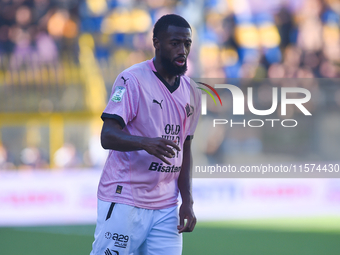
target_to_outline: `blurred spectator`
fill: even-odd
[[[44,63],[50,63],[57,62],[58,58],[58,54],[57,47],[54,41],[51,36],[44,32],[42,32],[37,35],[36,40],[36,51],[38,56],[39,62]]]
[[[19,166],[19,168],[24,170],[27,169],[42,169],[50,167],[48,166],[46,161],[42,155],[42,154],[39,148],[31,146],[32,147],[27,147],[21,151],[21,155],[20,158],[22,163],[23,164]]]
[[[0,170],[8,170],[15,169],[15,165],[13,163],[9,161],[8,153],[5,147],[0,143]]]
[[[90,137],[88,146],[89,148],[87,152],[85,153],[84,157],[86,157],[85,162],[86,163],[90,166],[97,168],[102,168],[104,165],[106,161],[109,151],[102,148],[100,141],[100,133],[96,133],[98,134],[94,134]]]
[[[68,144],[66,144],[55,152],[53,159],[54,165],[58,168],[71,168],[78,167],[81,165],[80,162],[75,146],[72,144],[66,143]]]
[[[78,0],[73,1],[69,0],[61,1],[39,0],[30,1],[26,0],[20,1],[0,1],[0,54],[10,55],[10,68],[17,69],[34,64],[50,64],[55,63],[65,50],[73,53],[76,43],[76,38],[78,34],[77,16]],[[73,42],[68,41],[73,39]]]

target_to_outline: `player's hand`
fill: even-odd
[[[197,220],[194,214],[192,204],[186,204],[182,203],[182,204],[180,207],[179,213],[180,221],[180,225],[177,226],[177,228],[179,232],[177,233],[188,232],[192,232],[196,224]],[[186,222],[185,224],[185,220],[186,218]]]
[[[150,154],[155,156],[160,159],[164,162],[169,165],[171,165],[171,164],[165,157],[169,158],[173,158],[176,155],[174,150],[172,148],[176,149],[177,151],[181,150],[179,146],[173,141],[168,140],[163,138],[145,138],[143,146],[144,146],[144,150],[148,152]]]

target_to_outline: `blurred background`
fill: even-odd
[[[340,74],[340,35],[339,24],[340,2],[335,0],[277,0],[273,1],[255,0],[174,1],[170,0],[125,1],[93,0],[84,1],[70,0],[57,1],[49,0],[19,0],[11,1],[1,0],[0,8],[0,169],[22,169],[102,166],[106,155],[100,148],[97,137],[102,123],[98,117],[104,108],[113,83],[118,73],[131,65],[153,57],[152,28],[158,18],[167,13],[177,13],[185,17],[193,27],[193,47],[189,59],[189,76],[200,78],[338,78]],[[340,96],[338,92],[335,99],[339,102]]]
[[[277,86],[300,86],[309,89],[316,98],[308,107],[319,118],[313,118],[313,125],[303,121],[296,132],[274,133],[267,129],[257,130],[241,130],[219,129],[210,136],[204,136],[207,124],[203,118],[198,131],[206,139],[198,139],[195,154],[206,164],[238,163],[247,159],[260,161],[264,159],[274,162],[315,159],[339,164],[340,124],[340,89],[338,84],[340,73],[340,0],[334,0],[153,0],[0,0],[0,225],[17,228],[0,228],[1,246],[7,245],[7,254],[19,254],[11,249],[12,237],[30,240],[23,244],[26,254],[44,254],[34,244],[47,233],[52,233],[64,243],[69,242],[69,236],[81,243],[80,235],[88,235],[83,249],[74,249],[71,242],[65,251],[57,254],[89,253],[96,213],[96,188],[107,153],[101,148],[99,137],[102,124],[100,116],[106,105],[113,83],[120,72],[134,64],[153,58],[152,34],[153,24],[164,14],[175,13],[184,17],[193,28],[193,44],[188,63],[188,76],[195,78],[243,79],[258,80],[272,78],[281,78]],[[195,236],[185,236],[185,254],[200,254],[207,249],[194,242],[198,238],[207,239],[213,254],[337,254],[340,249],[338,242],[340,229],[340,183],[336,180],[210,180],[194,180],[194,192],[198,200],[198,216],[208,221],[238,219],[263,218],[259,221],[237,224],[233,221],[220,225],[211,223],[199,226]],[[53,224],[92,224],[77,227],[23,228],[19,226]],[[258,102],[268,103],[268,91],[259,86]],[[210,101],[208,105],[209,116],[215,116],[216,110]],[[274,217],[292,218],[289,220],[262,221]],[[299,118],[299,114],[293,108],[288,115],[293,118]],[[235,245],[227,249],[223,240],[231,240]],[[230,113],[231,104],[227,103],[221,111]],[[217,207],[213,211],[205,206],[209,203]],[[319,217],[303,221],[300,217]],[[41,249],[51,251],[50,247],[41,245]],[[31,233],[41,233],[38,238]],[[241,88],[248,84],[238,83]],[[249,247],[244,247],[244,242],[249,243]],[[61,250],[58,244],[54,250]],[[49,238],[45,243],[52,244]],[[220,243],[213,244],[220,238]]]

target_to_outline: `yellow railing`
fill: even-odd
[[[106,92],[105,83],[93,52],[93,39],[91,35],[85,34],[80,37],[79,42],[79,64],[67,57],[61,58],[60,62],[47,65],[27,65],[19,67],[11,67],[9,58],[3,57],[0,66],[0,146],[2,138],[1,131],[3,127],[20,126],[25,126],[27,131],[26,137],[30,135],[29,129],[32,130],[32,122],[36,127],[48,125],[49,130],[49,149],[50,167],[54,167],[52,158],[55,153],[64,143],[64,129],[65,123],[72,121],[89,123],[92,132],[98,133],[98,129],[101,123],[100,116],[106,105]],[[70,107],[64,107],[66,103],[70,103]],[[26,141],[31,140],[27,137]]]

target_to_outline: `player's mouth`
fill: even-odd
[[[184,66],[185,64],[185,58],[179,58],[174,61],[177,66]]]

